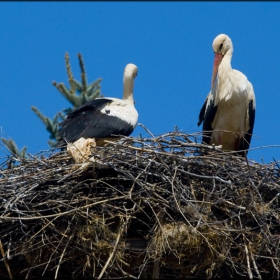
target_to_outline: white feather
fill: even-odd
[[[104,114],[117,117],[122,120],[133,126],[133,129],[136,125],[138,120],[138,113],[133,104],[129,103],[128,103],[124,100],[119,99],[115,98],[105,98],[108,99],[113,100],[113,102],[109,103],[103,105],[100,111]]]
[[[213,49],[215,53],[221,53],[223,57],[218,69],[217,78],[212,90],[208,96],[207,107],[211,100],[215,99],[215,106],[217,106],[217,112],[211,125],[213,129],[212,137],[210,143],[214,143],[215,145],[222,144],[224,150],[233,150],[236,145],[236,140],[243,138],[250,128],[248,107],[250,100],[253,100],[253,108],[255,109],[256,104],[255,97],[252,85],[244,74],[237,70],[231,69],[231,61],[233,50],[232,42],[228,36],[223,33],[215,38],[213,45]]]

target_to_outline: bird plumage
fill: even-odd
[[[99,140],[111,138],[115,140],[117,136],[128,136],[133,132],[138,120],[138,113],[134,106],[133,92],[134,84],[134,80],[138,71],[137,66],[133,64],[129,64],[125,67],[123,80],[124,86],[123,99],[113,98],[98,98],[88,102],[69,113],[66,119],[60,125],[59,135],[60,137],[56,147],[61,147],[67,143],[65,142],[74,142],[82,137],[87,138],[94,138],[98,146]]]
[[[215,54],[212,81],[212,88],[205,101],[200,111],[199,116],[198,127],[203,121],[203,135],[202,142],[207,144],[222,145],[223,150],[231,150],[235,151],[248,150],[253,132],[255,117],[255,109],[256,105],[254,91],[252,85],[244,74],[237,70],[231,69],[231,61],[233,50],[231,39],[226,34],[221,34],[213,40],[213,49]],[[241,156],[247,154],[247,152],[240,152]]]

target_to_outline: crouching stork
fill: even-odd
[[[96,146],[104,146],[104,140],[109,140],[113,141],[121,138],[121,136],[128,136],[133,132],[138,120],[138,113],[134,106],[133,90],[134,88],[134,80],[137,75],[138,69],[136,65],[132,64],[127,64],[124,70],[123,81],[123,99],[113,98],[109,97],[103,98],[97,98],[84,104],[68,114],[66,119],[60,125],[57,147],[64,147],[67,143],[67,150],[73,157],[76,163],[82,162],[91,152],[89,147]]]

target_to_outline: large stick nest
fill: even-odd
[[[280,266],[280,222],[280,205],[279,201],[280,185],[279,163],[261,164],[247,161],[243,158],[197,143],[195,135],[189,135],[175,131],[155,138],[125,138],[121,141],[110,143],[105,147],[99,147],[94,154],[95,163],[78,168],[65,152],[44,152],[13,166],[8,160],[3,164],[0,179],[0,279],[20,277],[28,279],[123,278],[235,278],[264,279],[279,278]]]

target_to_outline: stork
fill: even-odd
[[[212,45],[214,52],[214,62],[212,78],[211,90],[206,99],[200,111],[199,115],[198,126],[203,122],[203,133],[202,142],[206,144],[222,145],[222,150],[237,151],[238,155],[246,156],[249,148],[254,126],[256,103],[253,87],[244,74],[237,70],[231,68],[231,62],[233,51],[233,45],[231,40],[226,34],[219,34],[214,40]]]
[[[66,119],[60,125],[58,142],[56,147],[61,147],[69,143],[74,143],[80,150],[83,145],[91,145],[104,146],[104,140],[117,140],[121,138],[121,136],[128,136],[133,132],[138,120],[138,113],[134,106],[133,92],[134,86],[134,80],[138,73],[138,69],[136,65],[130,63],[125,66],[123,77],[123,99],[109,97],[105,98],[97,98],[84,104],[68,114]],[[67,151],[73,155],[68,146]],[[87,155],[90,150],[86,147]],[[76,160],[74,161],[78,162],[81,160]]]

